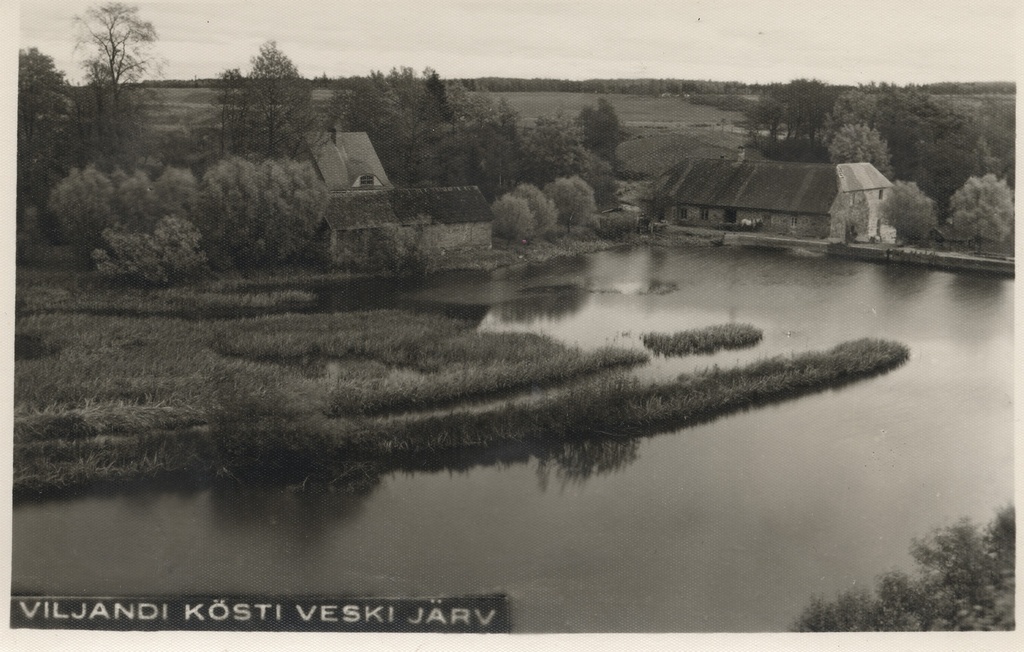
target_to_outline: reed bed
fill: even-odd
[[[724,324],[672,333],[647,333],[640,335],[644,346],[657,354],[665,356],[682,356],[694,354],[711,354],[723,349],[736,349],[754,346],[762,340],[763,332],[750,324]]]
[[[879,340],[856,340],[826,351],[764,360],[740,368],[685,375],[671,382],[648,385],[613,370],[644,362],[647,354],[609,349],[583,353],[537,335],[476,332],[469,321],[391,310],[327,315],[292,314],[217,322],[151,317],[107,317],[74,313],[37,314],[17,319],[18,334],[29,335],[48,354],[15,361],[14,489],[19,496],[91,483],[120,483],[174,476],[202,483],[221,477],[266,482],[317,477],[373,481],[374,475],[443,451],[484,451],[494,446],[612,438],[616,441],[695,424],[733,411],[826,389],[888,371],[908,360],[908,350],[901,344]],[[542,383],[552,385],[542,398],[479,411],[455,411],[447,415],[391,417],[386,412],[435,405]],[[280,363],[322,361],[335,358],[343,367],[336,377],[310,372],[308,365]]]

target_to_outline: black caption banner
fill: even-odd
[[[440,598],[423,598],[237,597],[207,596],[163,598],[137,597],[81,597],[13,596],[11,600],[11,628],[136,631],[184,630],[189,631],[274,631],[291,632],[510,633],[510,620],[507,596],[500,595]]]

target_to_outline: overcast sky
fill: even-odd
[[[770,82],[805,77],[836,83],[1015,80],[1016,0],[859,0],[851,3],[834,0],[719,1],[567,0],[480,2],[343,0],[331,3],[261,0],[246,3],[208,2],[137,3],[142,17],[155,25],[159,38],[156,50],[166,62],[163,78],[211,77],[228,68],[246,69],[261,43],[274,39],[305,76],[361,75],[404,65],[419,71],[430,65],[446,78],[483,76],[585,78],[657,77]],[[75,81],[81,78],[79,55],[74,52],[73,17],[95,2],[27,0],[21,7],[20,47],[38,47]]]

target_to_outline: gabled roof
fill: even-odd
[[[330,195],[324,217],[331,229],[340,230],[371,227],[389,223],[399,224],[434,223],[446,224],[488,222],[493,218],[489,205],[476,186],[459,187],[382,189],[353,192],[335,192]]]
[[[739,161],[720,159],[686,159],[666,172],[658,181],[659,188],[680,203],[793,213],[828,214],[838,193],[844,191],[891,187],[890,183],[868,163],[845,164],[841,165],[766,161]]]
[[[333,140],[329,131],[307,136],[314,165],[319,175],[331,191],[352,190],[361,175],[373,174],[385,187],[391,185],[367,134],[363,132],[336,132]]]
[[[842,191],[867,190],[890,188],[894,185],[870,163],[862,162],[858,163],[844,163],[835,165],[840,179],[840,187]]]

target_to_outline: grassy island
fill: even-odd
[[[226,478],[250,482],[366,482],[413,460],[420,465],[445,452],[498,450],[503,447],[578,442],[600,451],[602,438],[617,441],[694,424],[753,405],[790,398],[884,372],[906,361],[909,351],[898,343],[875,340],[848,342],[828,351],[765,360],[737,369],[715,369],[657,384],[644,384],[621,371],[648,360],[643,352],[607,348],[585,353],[535,334],[479,332],[473,323],[448,317],[392,310],[326,314],[279,314],[232,320],[181,319],[163,315],[115,316],[69,312],[32,313],[17,318],[17,333],[23,345],[15,366],[14,490],[19,497],[131,482],[169,481],[203,484]],[[475,409],[461,409],[466,400],[489,398],[493,401]]]
[[[709,354],[724,349],[736,349],[754,346],[761,341],[764,332],[749,324],[724,324],[677,332],[672,334],[660,333],[645,333],[640,337],[646,348],[657,354],[665,356],[681,356],[693,354]]]

